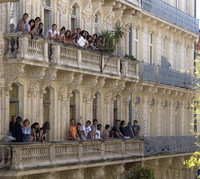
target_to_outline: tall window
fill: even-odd
[[[176,70],[178,67],[178,57],[177,44],[175,44],[174,49],[174,66]]]
[[[149,131],[150,136],[153,136],[154,135],[153,128],[154,124],[153,117],[153,107],[155,103],[155,101],[153,98],[151,101],[150,107],[150,111],[149,115],[150,113],[149,120],[149,129],[150,133]]]
[[[114,124],[117,119],[118,121],[118,116],[117,115],[118,111],[117,102],[117,98],[114,102],[114,106],[113,110],[114,114]]]
[[[186,50],[186,63],[185,67],[188,69],[189,66],[188,65],[189,58],[188,57],[189,53],[189,49],[187,47]]]
[[[166,100],[164,103],[163,110],[162,123],[162,132],[163,136],[166,136],[167,135],[167,131],[168,127],[167,129],[167,123],[166,118],[167,114],[166,110],[167,111],[168,102]]]
[[[176,0],[176,8],[178,8],[178,1],[180,0]]]
[[[44,23],[45,21],[44,26],[44,33],[46,34],[47,31],[49,31],[47,30],[51,28],[51,5],[50,0],[46,0],[45,2],[44,9]]]
[[[129,122],[132,122],[132,94],[130,94],[129,97]]]
[[[188,1],[189,0],[185,0],[185,12],[188,13],[189,12],[189,8],[188,5],[189,7]]]
[[[19,116],[19,87],[15,84],[13,84],[12,87],[12,91],[10,91],[10,119],[11,117],[11,116],[16,115],[14,116]]]
[[[94,28],[95,35],[96,34],[98,34],[98,15],[96,13],[95,15]]]
[[[166,57],[166,41],[167,40],[163,39],[163,44],[162,48],[163,46],[162,51],[162,56]]]
[[[10,31],[11,33],[16,31],[14,30],[16,29],[19,17],[19,2],[10,2]]]
[[[76,117],[76,95],[74,91],[73,90],[72,95],[70,98],[70,119],[74,119],[75,121]]]
[[[178,112],[180,104],[178,103],[176,104],[175,115],[175,119],[174,123],[175,127],[174,128],[175,132],[175,136],[178,136],[179,134],[179,122],[178,113],[180,112]]]
[[[135,32],[135,57],[138,61],[138,53],[139,55],[138,51],[139,47],[138,42],[139,37],[138,34],[138,30],[136,27]]]
[[[74,5],[72,9],[71,22],[71,29],[73,32],[73,29],[77,28],[77,9]]]
[[[149,53],[150,57],[150,64],[153,64],[153,34],[150,34],[150,45],[149,43],[150,47],[150,55]]]
[[[43,96],[43,118],[44,122],[45,122],[49,121],[50,113],[50,89],[48,88],[45,89],[45,94]]]
[[[129,55],[132,55],[132,29],[133,31],[132,27],[129,27]]]

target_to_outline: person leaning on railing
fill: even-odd
[[[46,122],[44,123],[42,128],[40,128],[40,140],[42,143],[47,142],[47,130],[50,130],[50,126],[49,122]]]
[[[24,32],[25,28],[25,25],[28,18],[28,14],[26,13],[24,13],[22,19],[19,20],[17,27],[15,32]]]

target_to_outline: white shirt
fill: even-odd
[[[81,47],[85,47],[88,43],[88,41],[81,36],[80,37],[77,42]]]
[[[86,140],[85,135],[84,137],[83,132],[85,132],[86,138],[91,130],[92,130],[90,126],[86,127],[87,126],[82,126],[81,129],[81,136],[83,140]]]
[[[97,129],[96,132],[95,139],[100,140],[101,138],[101,134],[100,130]]]
[[[45,38],[50,39],[49,35],[49,31],[52,35],[53,38],[57,33],[58,35],[58,31],[54,31],[54,34],[52,30],[53,29],[49,29],[46,34]]]

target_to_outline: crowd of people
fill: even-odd
[[[91,126],[91,121],[88,120],[85,125],[81,126],[81,122],[76,124],[74,119],[71,119],[70,122],[70,126],[68,132],[69,132],[68,139],[71,140],[84,140],[82,141],[91,140],[97,140],[117,138],[122,138],[129,139],[127,138],[139,139],[140,137],[140,127],[137,120],[134,120],[134,124],[132,126],[130,121],[128,124],[126,127],[125,121],[116,120],[114,127],[111,129],[109,124],[106,124],[104,129],[102,133],[102,124],[98,124],[98,120],[96,119],[93,120],[93,124]]]
[[[11,119],[9,126],[10,137],[11,135],[15,140],[12,142],[47,142],[47,132],[50,128],[50,126],[49,122],[45,122],[41,128],[40,127],[38,122],[33,123],[30,127],[30,121],[27,119],[26,118],[23,122],[21,117],[12,116]],[[21,125],[22,124],[24,125]]]
[[[93,120],[93,124],[88,120],[85,125],[81,126],[80,122],[76,123],[74,119],[70,119],[70,125],[68,131],[68,139],[71,140],[80,140],[84,141],[91,140],[89,141],[98,140],[103,140],[115,138],[122,138],[129,139],[127,138],[139,139],[140,137],[140,127],[138,124],[137,120],[134,120],[134,124],[132,126],[130,121],[126,127],[125,125],[125,121],[116,120],[114,127],[111,129],[109,124],[105,124],[105,128],[102,133],[102,124],[98,124],[98,120],[96,119]],[[38,122],[34,122],[30,127],[30,121],[26,118],[23,122],[21,117],[12,116],[11,119],[9,127],[10,135],[11,136],[16,139],[12,142],[47,142],[47,132],[50,128],[50,126],[49,122],[45,122],[42,127],[40,127]]]
[[[79,29],[81,28],[73,29],[73,31],[67,30],[64,26],[59,30],[57,30],[57,25],[53,24],[51,30],[50,28],[44,36],[44,26],[42,22],[40,17],[36,17],[35,19],[30,19],[28,23],[27,22],[28,16],[30,16],[26,13],[24,13],[23,17],[19,21],[15,32],[23,32],[31,35],[32,37],[37,36],[41,37],[45,39],[58,41],[63,43],[66,44],[71,44],[77,46],[89,48],[98,50],[97,49],[106,45],[103,37],[96,34],[90,35],[87,31]]]

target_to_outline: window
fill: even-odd
[[[174,133],[175,131],[175,136],[178,136],[179,134],[179,120],[178,116],[179,112],[179,107],[180,105],[177,101],[176,106],[175,113],[175,117],[174,126],[175,124],[174,131],[175,129]]]
[[[177,69],[178,69],[178,55],[177,48],[177,44],[175,44],[174,49],[174,68]]]
[[[129,27],[129,55],[132,55],[132,27]]]
[[[47,32],[51,27],[51,5],[50,0],[46,0],[45,2],[44,9],[44,23],[45,21],[44,26],[44,34],[48,33]]]
[[[154,109],[155,99],[151,99],[150,109],[149,118],[149,132],[150,136],[153,136],[154,135],[154,131],[152,130],[156,127],[152,127],[156,124],[155,123],[153,119],[153,116],[154,112],[153,114]]]
[[[188,0],[185,0],[185,12],[188,13],[189,8],[188,7],[189,3],[188,5]]]
[[[138,37],[139,39],[138,34],[138,30],[136,27],[135,32],[135,57],[138,61],[138,53],[139,55],[138,51],[139,47],[138,42]]]
[[[167,40],[163,39],[163,44],[162,48],[163,46],[162,55],[164,57],[166,57],[166,41]]]
[[[130,94],[129,97],[129,122],[132,122],[132,94]]]
[[[43,120],[44,122],[48,122],[49,121],[50,113],[50,90],[51,89],[47,88],[44,90],[46,91],[44,95],[43,93]]]
[[[98,16],[99,15],[95,14],[95,19],[94,26],[94,30],[95,34],[98,34]]]
[[[162,132],[163,136],[167,136],[167,128],[168,130],[167,125],[167,120],[166,122],[167,118],[167,110],[168,102],[166,101],[165,100],[163,108],[162,123]]]
[[[115,100],[114,103],[114,109],[113,107],[114,113],[114,124],[117,119],[118,121],[117,115],[118,109],[117,104],[117,100]]]
[[[189,52],[188,53],[189,49],[187,47],[186,49],[186,62],[185,67],[188,71],[188,66],[189,68],[188,64],[188,60],[189,60],[188,56]]]
[[[13,84],[12,87],[12,91],[10,91],[10,118],[11,120],[11,116],[16,115],[14,116],[19,116],[19,87],[15,84]]]
[[[19,2],[10,2],[10,31],[11,33],[15,32],[16,27],[17,29],[17,24],[20,17],[19,16]]]
[[[149,53],[150,59],[150,64],[153,64],[153,34],[150,34],[150,55]]]
[[[72,31],[77,28],[77,9],[74,5],[72,9],[71,22],[71,31]]]
[[[178,8],[178,0],[176,0],[176,6],[174,7]]]
[[[118,95],[117,95],[115,100],[114,101],[113,112],[114,122],[114,124],[116,120],[120,120],[121,108],[121,97]]]
[[[73,119],[75,120],[76,118],[76,99],[74,98],[76,98],[75,94],[76,96],[75,92],[72,92],[72,96],[70,98],[70,120]]]

